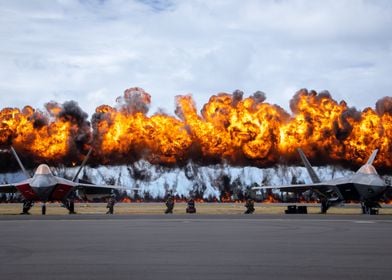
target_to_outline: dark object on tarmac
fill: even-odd
[[[377,215],[379,214],[379,210],[378,208],[368,207],[366,207],[363,203],[362,206],[362,213],[365,214],[373,215]]]
[[[105,213],[108,214],[113,214],[114,212],[114,206],[116,202],[115,198],[113,197],[114,196],[110,197],[108,201],[106,209],[107,207],[109,210]]]
[[[307,214],[307,206],[298,206],[298,207],[295,205],[288,205],[286,210],[285,211],[286,214]]]
[[[186,213],[196,213],[195,202],[193,199],[189,199],[187,203]]]
[[[300,214],[307,214],[307,206],[298,206],[297,209],[297,213]]]
[[[74,197],[72,196],[68,197],[63,203],[64,207],[69,211],[69,214],[76,214],[74,206]]]
[[[74,209],[74,199],[70,199],[69,202],[69,207],[68,211],[69,209],[69,214],[76,214],[75,210]]]
[[[255,210],[254,205],[254,201],[252,199],[248,199],[246,202],[245,206],[247,210],[243,213],[246,214],[253,214]]]
[[[42,205],[41,211],[42,215],[46,215],[46,205],[44,202]]]
[[[297,212],[297,206],[295,205],[288,205],[287,207],[287,211],[286,209],[285,212],[287,214],[296,214]]]
[[[170,214],[168,213],[172,214],[173,213],[174,205],[175,204],[174,200],[172,196],[169,196],[165,203],[165,204],[167,208],[165,212],[165,214]]]

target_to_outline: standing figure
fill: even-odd
[[[254,205],[254,201],[251,199],[247,199],[245,206],[247,210],[243,213],[246,214],[250,214],[254,213],[255,210]]]
[[[116,202],[116,201],[113,194],[109,199],[107,203],[107,207],[105,207],[109,209],[108,210],[106,213],[107,214],[113,214],[114,212],[114,206]]]
[[[187,213],[196,213],[195,202],[193,198],[190,198],[187,202],[186,214]]]
[[[170,195],[169,195],[165,203],[165,204],[167,208],[165,212],[165,214],[170,214],[168,213],[172,214],[173,212],[175,202],[174,201],[173,197]]]

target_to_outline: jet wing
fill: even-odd
[[[76,183],[75,190],[78,190],[80,196],[86,198],[84,199],[93,200],[96,198],[104,198],[114,194],[112,193],[124,192],[127,190],[138,190],[134,188],[126,188],[121,186],[107,185],[98,185],[82,183]]]
[[[0,193],[15,193],[17,192],[17,188],[16,188],[15,184],[3,184],[5,185],[0,185]]]
[[[90,190],[109,190],[107,191],[116,190],[127,190],[127,188],[121,186],[111,185],[99,185],[87,183],[83,183],[75,182],[62,178],[56,177],[58,184],[72,186],[74,189],[79,190],[89,189]]]
[[[85,183],[74,182],[63,178],[59,178],[57,177],[58,184],[58,188],[69,186],[68,187],[72,188],[72,190],[77,190],[81,196],[88,199],[88,197],[101,198],[109,197],[109,196],[113,194],[113,192],[119,192],[127,190],[127,188],[121,186],[107,185],[100,185]]]
[[[89,192],[90,193],[109,193],[114,190],[121,191],[125,191],[130,188],[121,187],[123,186],[107,185],[99,185],[83,183],[75,183],[76,186],[74,187],[78,190],[84,190]]]
[[[327,192],[336,187],[336,184],[330,184],[323,182],[325,183],[300,184],[294,185],[267,186],[255,187],[252,188],[252,190],[260,190],[275,189],[279,189],[280,191],[287,192],[302,193],[308,190],[311,190],[316,192],[324,196]]]
[[[18,191],[22,191],[29,187],[30,181],[30,179],[27,179],[20,182],[10,184],[6,184],[0,185],[0,193],[17,193]]]

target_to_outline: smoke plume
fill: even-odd
[[[277,164],[299,164],[296,148],[302,148],[314,165],[332,164],[355,168],[364,163],[374,148],[379,150],[375,163],[376,167],[385,171],[392,167],[392,97],[385,97],[377,101],[375,108],[369,107],[361,111],[349,106],[345,101],[336,102],[328,91],[319,92],[300,89],[289,102],[291,112],[287,112],[279,106],[266,102],[266,95],[259,90],[247,98],[240,89],[230,93],[219,93],[210,97],[209,101],[198,111],[191,95],[180,95],[175,98],[176,104],[175,117],[161,112],[147,115],[151,102],[151,95],[142,89],[135,87],[126,90],[123,95],[117,98],[115,106],[102,105],[97,108],[90,121],[87,115],[74,100],[60,104],[53,101],[45,104],[45,110],[41,111],[28,106],[22,109],[14,108],[5,108],[0,111],[0,170],[16,169],[16,165],[9,152],[5,152],[11,144],[31,166],[44,162],[55,165],[71,166],[80,162],[90,147],[95,148],[90,163],[94,165],[107,164],[111,165],[130,164],[142,159],[154,164],[165,166],[184,166],[189,162],[204,165],[226,163],[235,166],[271,167]]]

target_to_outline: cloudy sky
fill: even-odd
[[[212,94],[240,89],[247,95],[259,90],[266,93],[268,102],[278,104],[287,109],[291,97],[299,89],[329,90],[336,100],[343,99],[359,109],[374,105],[379,98],[392,95],[392,1],[357,1],[292,1],[184,0],[150,0],[118,1],[92,0],[80,1],[62,0],[52,1],[0,0],[0,107],[22,107],[28,104],[40,109],[49,100],[61,101],[76,100],[91,116],[96,106],[103,104],[114,105],[116,97],[122,94],[125,89],[136,86],[142,87],[153,96],[151,112],[163,107],[169,114],[174,112],[174,99],[175,95],[191,93],[200,109]]]

